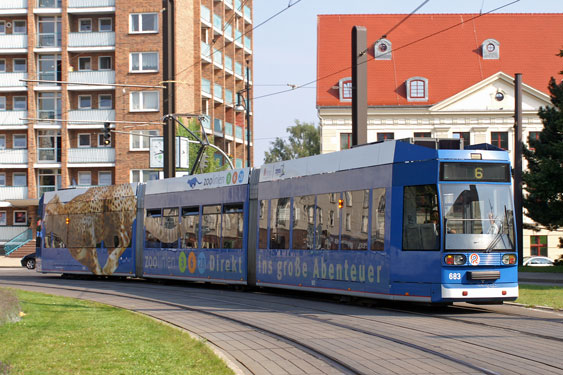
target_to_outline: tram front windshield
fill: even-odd
[[[510,186],[497,184],[441,184],[442,215],[444,223],[445,251],[486,251],[484,252],[515,250],[514,221]]]

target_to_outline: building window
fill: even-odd
[[[0,96],[0,110],[4,111],[5,109],[6,111],[6,97],[4,96]]]
[[[62,185],[62,178],[60,169],[39,169],[38,176],[39,174],[38,195],[41,196],[44,192],[55,191],[61,189]]]
[[[431,136],[431,132],[414,132],[414,137],[417,138],[430,138]]]
[[[107,186],[112,184],[112,172],[110,171],[102,171],[98,172],[98,185],[101,186]]]
[[[470,141],[470,132],[454,132],[452,133],[454,138],[462,139],[463,141],[463,145],[466,146],[471,144]]]
[[[483,59],[499,59],[500,55],[500,44],[497,40],[493,39],[487,39],[482,43],[481,48],[482,55]]]
[[[13,34],[26,34],[27,32],[27,25],[25,20],[16,20],[14,21],[13,22]]]
[[[112,68],[112,57],[110,56],[100,56],[98,62],[98,70],[111,70]]]
[[[158,171],[154,170],[131,170],[131,182],[146,182],[150,180],[157,180],[159,179],[159,175]]]
[[[389,40],[385,39],[381,39],[374,43],[374,56],[376,60],[391,60],[392,56],[392,44]]]
[[[27,72],[27,59],[23,58],[13,59],[13,72]]]
[[[14,135],[13,136],[13,148],[26,148],[27,146],[27,136],[24,134],[16,134]]]
[[[112,147],[111,142],[111,136],[110,139],[110,143],[106,144],[104,142],[103,133],[98,133],[98,141],[97,143],[98,147]]]
[[[14,221],[14,225],[27,225],[27,211],[22,211],[16,210],[18,211],[14,211],[13,215]]]
[[[90,147],[91,145],[90,138],[91,140],[91,138],[90,134],[78,134],[78,147]]]
[[[27,178],[26,173],[13,173],[13,177],[12,184],[14,186],[18,186],[22,187],[23,186],[27,186]]]
[[[6,211],[0,211],[0,225],[2,226],[6,226],[7,224],[7,215]]]
[[[547,236],[545,235],[536,235],[534,236],[530,236],[530,245],[531,255],[534,256],[547,256],[548,254]]]
[[[535,151],[535,147],[531,147],[531,142],[540,140],[540,133],[542,132],[529,132],[528,141],[529,148],[531,151]]]
[[[113,107],[112,102],[112,95],[110,94],[100,94],[98,97],[98,108],[101,109],[110,109]]]
[[[92,19],[79,19],[79,32],[92,32]]]
[[[352,80],[351,76],[346,78],[342,78],[339,82],[339,97],[340,101],[345,102],[353,101],[352,100]]]
[[[497,147],[501,148],[505,150],[508,150],[508,132],[491,132],[491,144]]]
[[[158,13],[142,13],[138,14],[130,14],[130,33],[154,33],[158,32]]]
[[[89,171],[85,171],[81,172],[78,172],[78,185],[85,186],[90,186],[91,184],[91,172]]]
[[[80,71],[87,70],[91,70],[91,57],[79,57],[79,69]]]
[[[156,91],[135,91],[130,93],[130,112],[153,111],[159,111],[159,93]]]
[[[6,63],[5,59],[0,59],[0,72],[6,72]]]
[[[0,175],[0,186],[5,186],[6,184],[6,174],[3,172],[1,172]]]
[[[6,25],[5,21],[0,21],[0,34],[5,34],[6,32]]]
[[[341,133],[340,136],[340,150],[348,149],[351,148],[351,141],[352,133]]]
[[[389,140],[393,140],[394,138],[394,133],[390,132],[385,132],[387,133],[377,133],[377,141],[379,142]]]
[[[413,77],[408,79],[406,83],[407,93],[407,99],[410,101],[428,101],[428,79],[421,77]]]
[[[23,111],[27,110],[27,97],[23,96],[14,96],[13,99],[13,110],[23,110]]]
[[[78,98],[78,105],[79,109],[91,109],[92,107],[92,99],[91,95],[80,95]]]
[[[6,147],[6,140],[5,135],[0,135],[0,150],[5,149]]]
[[[158,52],[139,52],[137,53],[130,53],[130,72],[158,72]]]
[[[145,151],[149,150],[150,140],[150,136],[159,136],[159,130],[133,130],[131,136],[130,150],[141,150]]]
[[[99,21],[99,26],[98,31],[101,32],[111,32],[112,30],[113,23],[112,18],[100,18]]]

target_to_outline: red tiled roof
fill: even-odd
[[[550,77],[562,78],[559,73],[563,68],[563,58],[556,56],[563,47],[563,14],[489,14],[473,19],[477,14],[427,14],[413,15],[388,35],[387,39],[392,42],[392,60],[373,60],[373,43],[404,18],[406,14],[356,15],[318,15],[317,36],[317,106],[350,106],[351,102],[340,102],[337,88],[339,79],[351,76],[351,30],[354,25],[367,27],[368,52],[368,105],[430,105],[441,101],[471,86],[500,71],[512,76],[516,73],[523,73],[523,82],[549,95],[547,87]],[[417,76],[428,78],[429,93],[428,102],[408,102],[406,97],[405,80]],[[500,60],[484,60],[481,55],[481,44],[487,39],[496,39],[500,44]],[[415,41],[462,22],[459,26],[409,45]]]

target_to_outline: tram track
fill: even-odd
[[[191,295],[190,299],[198,299],[225,305],[235,305],[279,313],[287,313],[302,319],[345,330],[399,345],[428,354],[484,374],[498,374],[499,372],[467,360],[455,355],[450,355],[438,348],[413,342],[376,331],[374,325],[379,328],[383,325],[403,330],[409,330],[420,334],[434,336],[440,338],[439,334],[431,330],[419,329],[391,323],[371,316],[367,318],[356,315],[340,313],[330,308],[307,307],[308,312],[291,312],[304,307],[292,302],[268,301],[268,308],[256,304],[261,301],[260,293],[248,293],[249,299],[244,300],[239,296],[232,298],[200,296],[197,288],[190,288]],[[135,291],[116,293],[112,292],[57,285],[58,286],[46,286],[36,283],[24,283],[20,282],[13,285],[49,288],[57,288],[79,292],[93,293],[124,298],[142,300],[184,310],[196,312],[237,323],[245,327],[250,328],[286,343],[306,352],[341,372],[349,374],[362,374],[366,372],[337,357],[314,346],[273,329],[268,328],[258,322],[253,323],[243,319],[238,319],[225,314],[192,307],[179,303],[126,294]],[[487,350],[524,361],[528,361],[536,365],[541,364],[551,369],[556,373],[563,372],[563,367],[518,354],[490,346],[477,344],[468,340],[455,339],[449,336],[448,340],[455,340],[466,345],[470,345],[482,350]],[[377,308],[399,314],[412,314],[426,318],[445,319],[458,323],[477,324],[477,323],[449,317],[441,317],[425,313],[419,313],[403,309],[395,309],[383,307]],[[542,335],[535,335],[525,331],[512,330],[512,332],[535,337],[539,339],[561,341],[556,337],[546,337]],[[158,290],[162,288],[145,283],[140,288]],[[182,292],[181,287],[168,287],[168,292]],[[140,289],[135,283],[125,283],[129,289]],[[484,327],[504,330],[505,327],[481,324]],[[147,314],[174,326],[178,326],[174,322]],[[342,320],[359,322],[359,324],[348,324],[334,318],[339,316]],[[207,340],[212,344],[221,349],[221,345],[211,340]],[[321,313],[332,318],[320,317]],[[245,363],[238,362],[243,367]],[[271,307],[277,305],[278,309]]]

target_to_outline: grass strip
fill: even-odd
[[[546,307],[550,307],[559,310],[563,309],[563,288],[556,286],[528,285],[526,284],[519,284],[519,298],[514,302],[533,307],[541,306]]]
[[[2,346],[0,353],[0,363],[9,367],[9,375],[60,374],[117,374],[121,375],[156,374],[232,374],[231,370],[208,348],[202,342],[193,339],[186,333],[136,313],[93,302],[17,290],[12,292],[18,297],[20,306],[25,315],[20,322],[0,325],[0,342]]]

